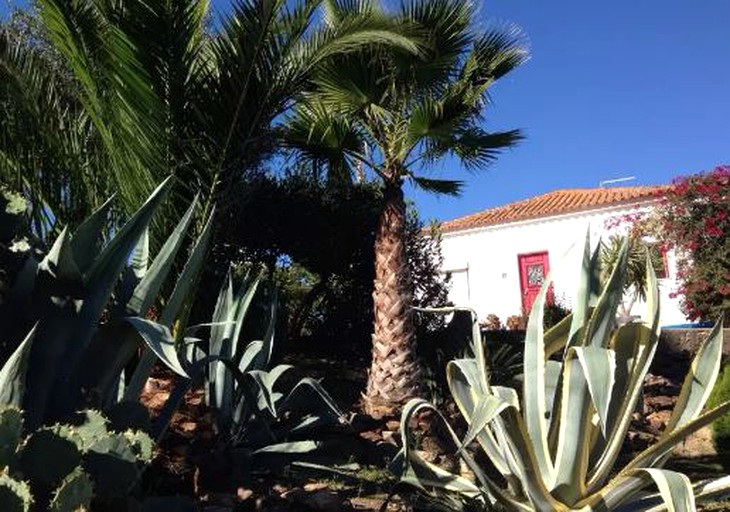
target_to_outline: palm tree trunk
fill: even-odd
[[[375,272],[373,297],[374,305],[374,330],[372,338],[372,361],[364,403],[365,412],[376,417],[395,414],[409,399],[419,395],[420,388],[421,368],[416,353],[416,342],[412,308],[412,292],[405,246],[405,205],[402,188],[399,184],[386,184],[384,195],[384,205],[378,224],[375,241]]]

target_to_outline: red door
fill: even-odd
[[[523,310],[525,314],[529,315],[534,301],[539,292],[542,285],[549,272],[549,261],[547,252],[534,253],[518,255],[518,260],[520,275],[520,281]],[[548,292],[547,302],[552,303],[552,288]]]

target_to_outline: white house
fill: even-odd
[[[629,214],[650,211],[659,200],[663,187],[649,186],[559,190],[442,223],[443,238],[442,247],[444,262],[442,270],[452,275],[450,299],[454,304],[472,307],[481,319],[494,313],[504,322],[509,316],[520,314],[524,307],[528,310],[548,271],[552,272],[555,298],[571,308],[576,289],[586,234],[589,229],[593,246],[620,228],[611,228],[610,219],[617,219]],[[676,270],[673,252],[664,253],[665,272],[660,277],[661,325],[685,324],[686,320],[680,309],[678,299],[671,293],[676,287]],[[631,311],[639,315],[644,305],[638,302]]]

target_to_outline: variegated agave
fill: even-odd
[[[693,485],[686,475],[662,468],[676,444],[730,410],[730,401],[702,414],[702,410],[719,372],[722,347],[722,327],[718,324],[696,354],[670,420],[658,441],[622,467],[615,467],[641,394],[642,384],[656,350],[659,337],[659,287],[651,263],[647,261],[647,312],[640,322],[617,326],[616,313],[621,298],[627,255],[626,243],[622,248],[619,261],[605,286],[601,289],[598,253],[592,253],[587,239],[582,264],[580,286],[573,314],[543,334],[542,318],[549,278],[531,310],[524,351],[522,396],[515,389],[490,385],[487,355],[481,342],[474,314],[473,357],[451,361],[446,368],[450,390],[469,427],[462,440],[447,426],[464,462],[475,476],[474,480],[448,472],[424,460],[415,449],[409,426],[414,415],[434,407],[420,399],[410,401],[403,412],[400,426],[405,445],[393,464],[403,481],[425,490],[453,492],[487,506],[497,504],[509,510],[662,510],[695,511],[695,500],[723,495],[730,486],[730,477]],[[479,467],[470,453],[474,442],[484,452],[494,468]],[[506,488],[489,477],[495,470],[505,478]],[[563,349],[561,363],[548,358]]]

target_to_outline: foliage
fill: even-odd
[[[599,257],[590,255],[590,241],[586,240],[582,277],[573,313],[550,330],[542,332],[543,313],[550,282],[545,282],[531,310],[523,359],[523,387],[521,396],[514,390],[489,383],[488,362],[481,343],[476,319],[473,315],[473,356],[452,361],[447,369],[450,390],[470,428],[462,440],[446,425],[461,457],[477,481],[449,473],[422,458],[413,446],[412,419],[422,411],[433,410],[445,422],[434,407],[419,398],[410,402],[403,411],[400,430],[405,444],[394,465],[402,480],[423,489],[457,493],[488,506],[498,504],[510,510],[613,510],[617,509],[644,510],[661,504],[672,510],[695,510],[695,500],[729,491],[727,477],[706,485],[693,486],[685,475],[662,468],[672,450],[682,439],[730,411],[729,401],[701,415],[702,409],[717,377],[722,353],[722,325],[718,324],[697,353],[667,426],[656,444],[643,451],[616,472],[614,468],[641,392],[641,387],[656,350],[659,337],[658,285],[649,261],[647,272],[648,314],[639,322],[616,327],[614,320],[622,294],[629,246],[624,243],[618,263],[606,285],[601,287]],[[487,468],[479,467],[472,456],[472,449],[483,449],[491,465]],[[503,476],[507,489],[492,478],[493,470]],[[551,360],[550,356],[563,349],[563,362]],[[646,493],[653,484],[659,488],[659,494]]]
[[[495,314],[488,314],[482,322],[481,321],[479,326],[487,330],[500,330],[503,328],[500,318]]]
[[[0,323],[4,331],[0,354],[3,365],[0,371],[0,402],[23,407],[30,429],[61,419],[84,407],[109,408],[118,403],[124,393],[136,403],[143,383],[149,375],[149,367],[138,367],[137,378],[125,386],[123,370],[132,360],[137,350],[138,334],[123,321],[127,315],[145,315],[158,299],[160,289],[168,277],[187,230],[191,223],[196,202],[192,204],[153,261],[149,263],[148,227],[172,183],[167,179],[153,193],[139,210],[125,223],[113,228],[107,223],[112,209],[110,200],[72,231],[65,227],[48,251],[38,262],[34,254],[27,254],[0,311]],[[165,320],[171,322],[184,316],[189,305],[191,288],[203,262],[204,249],[210,234],[209,221],[166,303]]]
[[[227,247],[245,252],[247,258],[265,262],[282,289],[281,302],[287,317],[287,337],[295,350],[318,350],[328,354],[366,354],[371,344],[369,327],[372,323],[373,248],[381,191],[370,182],[339,186],[325,181],[302,167],[280,179],[260,175],[247,183],[228,225],[232,228],[224,239]],[[426,227],[414,209],[409,209],[406,227],[408,261],[414,278],[417,306],[430,307],[446,304],[448,281],[439,273],[440,251],[440,236],[435,226]],[[417,325],[419,339],[441,326],[441,320],[421,316]],[[265,223],[249,221],[254,215],[270,219]],[[221,260],[237,257],[233,253],[222,256]],[[286,205],[286,214],[281,214],[281,205]]]
[[[402,184],[408,179],[416,186],[432,193],[458,194],[462,181],[427,178],[422,172],[448,156],[457,157],[468,169],[479,170],[493,162],[501,150],[514,146],[521,138],[519,131],[489,132],[483,128],[483,114],[489,102],[488,91],[494,83],[526,60],[526,53],[519,31],[513,27],[484,30],[476,25],[475,4],[462,0],[401,1],[394,11],[394,22],[419,36],[421,44],[416,52],[395,47],[371,46],[324,62],[313,76],[314,88],[288,118],[284,139],[300,158],[327,169],[329,180],[347,184],[355,177],[373,176],[383,187],[375,242],[375,276],[373,288],[373,357],[364,404],[368,412],[380,414],[400,405],[408,398],[417,394],[422,369],[417,357],[412,309],[413,296],[405,251],[404,225],[407,219]],[[335,27],[365,13],[383,14],[383,3],[374,0],[359,2],[327,1],[324,21],[327,26]]]
[[[406,254],[411,276],[411,281],[413,289],[413,307],[418,308],[425,308],[439,306],[449,306],[448,295],[451,275],[442,275],[443,257],[441,249],[442,236],[439,224],[433,221],[427,228],[419,217],[416,208],[412,206],[407,210],[406,227]],[[443,319],[437,316],[429,315],[418,315],[416,319],[417,340],[444,327]]]
[[[211,23],[210,0],[132,2],[37,0],[39,22],[21,24],[38,30],[29,39],[24,34],[0,45],[6,114],[0,145],[0,175],[19,189],[29,183],[37,213],[49,208],[61,222],[73,224],[115,190],[125,213],[131,214],[159,181],[172,173],[183,183],[169,206],[179,217],[196,194],[200,192],[203,207],[196,227],[201,230],[214,203],[224,212],[233,204],[241,180],[275,151],[276,120],[291,107],[294,100],[307,88],[314,69],[331,56],[377,42],[415,51],[415,43],[400,34],[389,18],[361,15],[333,28],[316,22],[322,17],[321,0],[232,0],[216,23]],[[176,214],[157,217],[151,246],[160,245]]]
[[[730,469],[730,415],[726,414],[715,421],[712,426],[713,441],[716,449],[725,469]],[[708,407],[714,408],[724,402],[730,400],[730,365],[726,364],[723,368],[720,378],[716,383],[708,400]]]
[[[556,297],[546,303],[544,308],[543,321],[543,325],[544,329],[548,329],[556,325],[571,313],[570,307],[566,306],[564,300]]]
[[[658,190],[657,196],[662,198],[653,212],[632,214],[615,220],[612,224],[627,224],[631,238],[652,242],[652,246],[662,251],[673,248],[677,271],[678,286],[670,295],[681,297],[681,309],[689,320],[712,320],[723,313],[727,321],[730,304],[730,259],[730,217],[727,213],[730,209],[730,166],[720,166],[709,172],[675,178],[672,185]]]
[[[682,309],[688,318],[708,320],[724,313],[727,319],[730,311],[730,213],[730,166],[721,166],[711,172],[678,178],[667,192],[666,197],[659,211],[659,217],[666,240],[677,248],[677,274],[679,285],[677,292],[682,298]]]
[[[144,465],[151,461],[153,453],[153,440],[144,432],[133,430],[118,432],[108,429],[108,420],[98,411],[88,410],[73,424],[56,424],[31,430],[28,435],[23,435],[23,418],[21,410],[11,406],[0,409],[0,436],[2,440],[2,452],[0,462],[0,508],[8,512],[32,510],[58,512],[70,512],[78,510],[90,510],[93,502],[94,507],[103,507],[118,499],[125,499],[138,480]]]
[[[344,423],[343,414],[317,380],[305,377],[286,389],[281,385],[292,366],[272,364],[277,310],[276,294],[270,291],[268,298],[268,324],[263,338],[244,346],[240,341],[247,315],[260,284],[261,275],[249,276],[235,286],[230,272],[220,291],[213,315],[209,323],[171,330],[167,325],[136,316],[126,319],[147,342],[149,349],[177,374],[176,386],[152,429],[156,439],[162,436],[175,410],[191,386],[204,383],[206,391],[206,401],[213,411],[217,429],[221,436],[220,444],[234,449],[238,458],[246,461],[246,466],[259,471],[264,470],[267,462],[279,462],[282,457],[304,457],[321,447],[313,437],[318,426]],[[203,329],[211,330],[206,344],[198,337]]]
[[[635,229],[629,233],[629,245],[625,285],[625,291],[629,296],[628,303],[621,302],[622,313],[626,317],[630,316],[631,309],[636,300],[646,301],[647,292],[646,287],[646,258],[651,257],[653,269],[663,269],[664,261],[656,245],[649,245]],[[623,241],[623,237],[619,235],[611,235],[607,242],[601,242],[601,249],[600,254],[602,271],[601,278],[604,283],[608,281],[611,273],[619,258]]]

